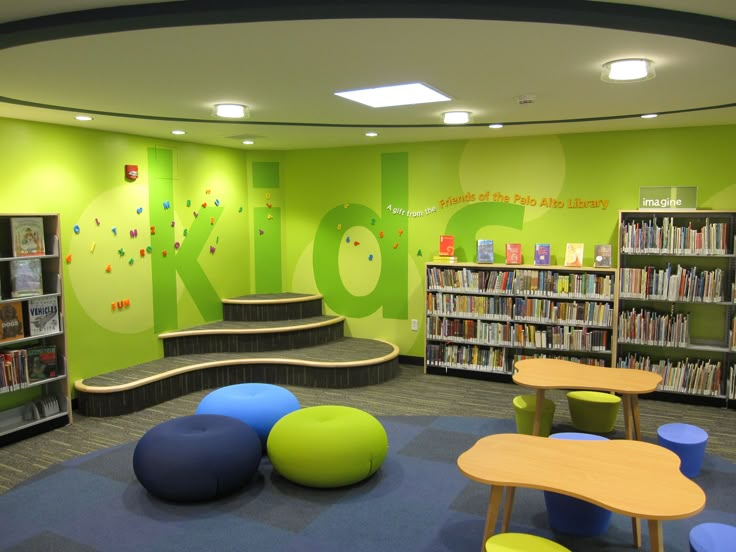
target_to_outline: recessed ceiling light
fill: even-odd
[[[243,139],[242,144],[247,145],[253,145],[254,143],[254,141],[252,140],[244,140]]]
[[[658,116],[658,114],[654,113],[650,114],[645,114],[641,115],[641,118],[646,119],[650,119],[657,118]]]
[[[470,112],[464,111],[455,111],[451,112],[447,112],[443,113],[443,123],[453,125],[467,124],[470,120]]]
[[[655,77],[654,65],[652,61],[647,59],[640,58],[638,59],[623,59],[610,61],[603,64],[603,70],[601,75],[601,79],[606,82],[639,82],[651,79]]]
[[[93,120],[93,117],[86,115],[79,115],[75,116],[75,119],[79,121],[89,121]]]
[[[246,117],[246,106],[239,104],[215,104],[215,115],[219,117],[226,118],[242,118]]]
[[[488,128],[497,129],[503,128],[504,125],[499,123],[493,123],[495,124],[490,124]]]
[[[377,137],[378,135],[378,133],[376,132],[366,132],[365,135],[367,137]]]
[[[451,98],[421,83],[406,84],[338,92],[335,95],[375,108],[383,107],[420,104],[447,101]]]
[[[182,130],[173,130],[172,129],[171,134],[176,135],[185,135],[186,133],[186,131]]]

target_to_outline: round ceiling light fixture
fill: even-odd
[[[615,60],[604,63],[602,67],[601,79],[605,82],[641,82],[655,78],[654,62],[650,60],[642,58],[632,58]]]

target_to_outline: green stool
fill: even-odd
[[[542,537],[528,534],[516,533],[501,533],[491,537],[486,541],[485,546],[486,552],[527,552],[531,551],[538,552],[571,552],[569,549],[555,542]]]
[[[578,430],[590,433],[603,434],[613,432],[616,420],[622,399],[614,394],[594,391],[570,391],[567,396],[572,425]]]
[[[514,397],[513,402],[517,433],[532,435],[534,419],[536,408],[536,399],[535,395],[521,395]],[[549,399],[544,399],[544,404],[540,426],[539,435],[546,437],[550,435],[555,407],[555,403]]]

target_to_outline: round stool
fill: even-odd
[[[288,390],[277,385],[258,383],[247,383],[227,386],[215,390],[206,395],[200,402],[194,414],[216,414],[229,416],[243,421],[256,431],[261,441],[263,451],[265,451],[268,435],[275,423],[285,415],[300,408],[300,404],[297,398]]]
[[[166,500],[185,502],[211,500],[231,493],[243,487],[257,471],[262,455],[260,440],[254,430],[242,422],[230,417],[218,415],[192,415],[173,419],[159,424],[146,432],[136,445],[133,456],[133,469],[138,480],[150,493]]]
[[[694,477],[698,475],[704,459],[708,436],[706,431],[696,426],[683,423],[671,423],[660,426],[657,431],[658,439],[658,444],[676,453],[680,458],[681,462],[680,469],[683,474],[689,477]]]
[[[593,537],[601,535],[607,531],[612,518],[612,512],[586,501],[565,495],[544,490],[544,496],[550,527],[559,533],[582,537]],[[585,433],[569,432],[552,434],[549,438],[575,440],[608,440],[604,437]]]
[[[702,523],[692,528],[689,535],[690,552],[729,552],[734,550],[734,544],[736,541],[736,526],[729,525],[721,523]]]
[[[605,434],[614,431],[617,416],[622,401],[621,397],[608,393],[593,391],[572,391],[567,394],[568,403],[572,424],[577,430],[593,433]]]
[[[536,408],[536,395],[517,395],[513,400],[517,433],[532,435],[534,419]],[[552,400],[545,398],[540,427],[539,435],[547,437],[550,433],[554,414],[556,406]]]
[[[571,552],[569,549],[555,542],[545,538],[533,535],[520,533],[501,533],[493,536],[488,539],[485,544],[485,548],[486,552],[527,552],[531,551],[538,552]]]
[[[288,414],[275,424],[268,438],[267,447],[268,456],[275,470],[288,480],[305,486],[327,488],[351,485],[369,477],[380,468],[388,452],[388,439],[385,429],[375,417],[359,409],[343,406],[326,405],[306,408]]]

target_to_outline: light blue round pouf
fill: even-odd
[[[264,453],[269,434],[275,423],[287,414],[300,409],[300,404],[297,398],[288,390],[277,385],[258,383],[246,383],[223,387],[209,393],[200,402],[194,414],[216,414],[228,416],[241,420],[255,430],[259,437]]]
[[[720,523],[701,523],[691,529],[689,536],[690,552],[726,552],[733,551],[736,544],[736,526]]]
[[[698,475],[704,459],[708,436],[706,431],[694,425],[683,423],[670,423],[660,426],[657,431],[658,444],[674,452],[679,456],[681,461],[680,470],[684,475],[691,478]]]

